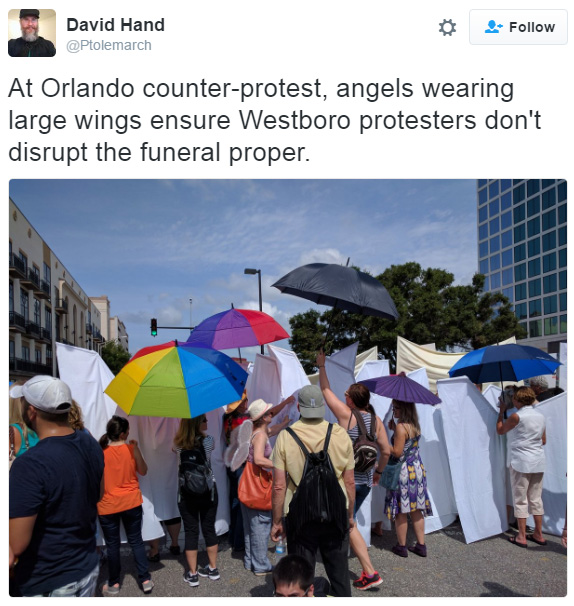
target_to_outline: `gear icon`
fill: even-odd
[[[442,23],[439,24],[440,29],[439,30],[443,35],[444,36],[448,35],[451,36],[457,30],[455,29],[456,23],[452,23],[452,19],[447,20],[445,18]]]

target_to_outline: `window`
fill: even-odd
[[[556,190],[553,188],[542,194],[542,211],[550,208],[556,204]]]
[[[22,359],[25,361],[30,361],[30,349],[28,345],[22,345],[21,347],[21,351]]]
[[[14,311],[14,285],[12,281],[9,281],[9,311],[12,312]]]
[[[496,217],[490,221],[489,226],[490,235],[494,235],[500,232],[500,221],[498,217]]]
[[[526,248],[525,244],[521,244],[519,245],[514,247],[514,262],[516,263],[522,261],[526,258]]]
[[[501,234],[501,238],[502,248],[507,248],[507,247],[512,245],[512,230],[509,230]]]
[[[556,270],[556,253],[552,253],[548,254],[543,257],[543,272],[546,273]]]
[[[483,240],[487,238],[489,234],[488,233],[488,223],[484,223],[484,224],[479,226],[479,230],[478,234],[479,240]]]
[[[480,207],[478,211],[479,223],[481,223],[485,222],[488,218],[488,207],[486,206],[482,206],[484,207]]]
[[[558,185],[558,202],[561,202],[567,199],[567,183],[564,181]]]
[[[46,348],[46,364],[51,365],[52,361],[52,347],[51,345],[47,345]]]
[[[552,231],[547,233],[542,236],[542,244],[543,252],[547,252],[556,248],[556,231]]]
[[[530,217],[539,213],[540,211],[540,196],[537,196],[527,201],[527,216]]]
[[[525,319],[527,318],[527,307],[526,303],[521,303],[516,305],[514,310],[516,316],[518,320]]]
[[[501,192],[503,192],[509,189],[512,185],[512,181],[509,179],[503,179],[500,181],[501,185]]]
[[[545,298],[544,299],[544,314],[547,315],[557,313],[558,309],[558,303],[556,294]]]
[[[488,179],[479,179],[478,182],[478,187],[480,188],[486,186]]]
[[[514,270],[515,278],[515,282],[518,282],[526,279],[526,263],[522,263],[518,265],[515,265]]]
[[[500,193],[499,190],[499,182],[500,181],[496,180],[490,184],[488,188],[489,192],[489,198],[492,198]]]
[[[508,228],[511,227],[512,223],[512,214],[510,211],[505,213],[500,217],[500,225],[503,230]]]
[[[487,275],[485,278],[483,289],[484,292],[489,291],[489,279]]]
[[[561,224],[565,223],[567,220],[567,204],[563,204],[558,207],[558,223]]]
[[[558,257],[559,267],[561,268],[566,266],[567,264],[567,250],[565,247],[564,249],[560,249],[558,253]]]
[[[566,270],[559,272],[559,290],[563,290],[567,288],[567,272]]]
[[[512,203],[512,199],[511,192],[508,192],[501,197],[500,208],[501,206],[501,211],[503,211],[511,207]]]
[[[535,238],[529,241],[528,242],[528,257],[532,257],[540,254],[540,238]]]
[[[490,259],[490,271],[492,272],[500,269],[500,255],[499,254],[492,256]]]
[[[502,267],[506,267],[512,264],[512,251],[513,250],[509,249],[507,250],[502,252]]]
[[[522,184],[514,188],[513,193],[513,204],[517,204],[525,199],[525,185],[523,182]]]
[[[42,362],[42,354],[41,349],[35,349],[35,361],[37,364],[41,364]]]
[[[485,241],[479,244],[479,256],[480,258],[485,257],[488,255],[488,241]]]
[[[559,296],[560,307],[560,311],[566,311],[567,309],[567,293],[560,293]]]
[[[542,321],[540,320],[529,321],[529,335],[532,339],[534,337],[538,337],[542,336]]]
[[[531,318],[538,317],[542,315],[542,306],[541,299],[537,299],[529,301],[529,315]]]
[[[529,281],[528,286],[529,293],[529,297],[533,297],[540,296],[542,293],[541,283],[541,279],[539,278]]]
[[[544,277],[543,280],[543,290],[544,294],[552,293],[557,291],[557,275],[554,273]]]
[[[560,318],[560,333],[567,333],[567,315],[561,315]]]
[[[552,228],[556,227],[556,212],[554,208],[548,212],[542,214],[542,230],[545,231]]]
[[[52,325],[52,313],[50,309],[49,308],[45,308],[45,326],[44,328],[50,333],[51,333]]]
[[[25,268],[25,272],[27,275],[28,264],[28,260],[26,255],[21,251],[19,251],[19,258],[23,263]]]
[[[490,202],[489,205],[489,217],[492,217],[491,218],[499,213],[500,209],[499,199],[497,197],[497,199]]]
[[[511,287],[502,290],[502,294],[511,302],[515,301],[514,300],[514,289]]]
[[[561,228],[558,231],[558,240],[559,246],[563,246],[567,244],[567,235],[566,226]]]
[[[51,269],[49,265],[44,262],[43,267],[43,279],[49,284],[47,285],[51,285]]]
[[[487,202],[488,196],[487,189],[485,188],[478,192],[479,205],[483,205]]]
[[[513,283],[513,272],[512,268],[509,268],[502,271],[502,286],[506,286]]]
[[[513,219],[515,224],[519,222],[524,220],[526,217],[525,208],[525,204],[520,204],[519,206],[515,206],[513,210]]]
[[[29,300],[27,291],[21,288],[20,291],[20,300],[21,314],[27,322],[29,318]]]
[[[558,333],[558,319],[556,315],[552,317],[544,319],[544,335],[553,335]]]
[[[498,252],[500,249],[500,236],[496,236],[490,239],[490,253]]]
[[[9,354],[10,360],[16,359],[15,358],[15,342],[10,340],[9,343]]]
[[[526,283],[522,283],[515,286],[515,301],[520,301],[526,299]]]
[[[540,232],[540,217],[538,216],[528,221],[527,226],[527,230],[528,236],[529,238],[538,235]]]
[[[528,276],[529,278],[534,277],[540,275],[541,271],[540,257],[538,257],[533,259],[528,262]]]
[[[41,304],[39,300],[35,298],[34,299],[34,323],[40,326],[41,322]]]
[[[490,288],[491,292],[492,290],[500,288],[501,284],[501,278],[500,273],[495,273],[490,276]]]
[[[523,241],[526,237],[526,227],[524,223],[522,223],[514,228],[514,241],[515,243]]]
[[[542,189],[544,189],[554,184],[555,183],[555,179],[543,179],[542,182]]]
[[[489,263],[488,259],[485,259],[480,261],[479,268],[480,266],[479,272],[484,275],[488,273],[489,269]]]
[[[539,180],[528,180],[527,183],[527,193],[528,197],[532,196],[537,193],[539,192],[540,186]]]

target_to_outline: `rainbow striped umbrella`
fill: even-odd
[[[243,392],[247,378],[247,373],[227,355],[206,346],[181,344],[177,340],[160,345],[144,348],[135,354],[106,388],[105,393],[109,396],[129,415],[183,418],[192,418],[237,400]]]

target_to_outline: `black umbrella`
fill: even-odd
[[[335,264],[313,263],[296,268],[281,278],[272,285],[284,293],[290,294],[324,305],[354,313],[396,320],[399,316],[397,309],[386,288],[375,278],[354,268]]]

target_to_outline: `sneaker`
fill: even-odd
[[[184,582],[186,582],[189,586],[194,587],[200,586],[199,585],[199,577],[197,572],[193,574],[189,571],[183,575]]]
[[[427,549],[425,544],[421,544],[417,542],[415,545],[408,547],[408,550],[413,553],[421,557],[427,557]]]
[[[102,588],[102,594],[105,596],[115,596],[119,594],[120,592],[120,587],[119,583],[113,584],[115,585],[111,585],[107,581]]]
[[[404,558],[408,557],[408,551],[406,546],[397,544],[391,548],[391,551],[395,554],[399,556]]]
[[[253,573],[256,576],[265,576],[273,572],[273,567],[268,570],[264,571],[257,571],[259,572],[253,571]]]
[[[143,582],[142,585],[142,589],[144,594],[151,594],[154,585],[153,581],[150,579],[148,580]]]
[[[206,577],[212,580],[219,580],[220,576],[219,572],[217,568],[212,568],[208,566],[198,568],[198,575],[202,577]]]
[[[383,582],[378,572],[376,570],[373,575],[369,577],[363,570],[361,577],[352,583],[355,588],[362,591],[372,587],[378,586]]]

